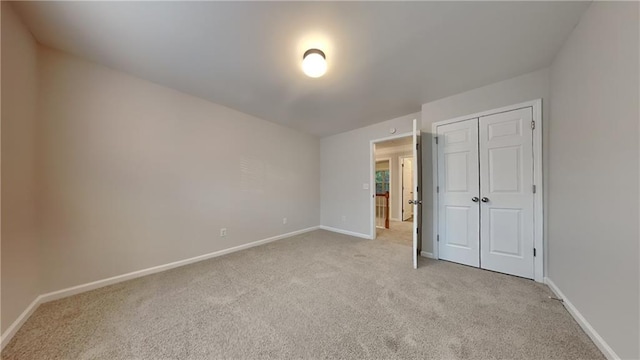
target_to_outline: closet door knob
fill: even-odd
[[[489,198],[485,197],[484,197],[480,200],[485,203],[488,202],[489,202]]]
[[[478,202],[479,200],[479,198],[477,197],[473,197],[471,200],[474,202]]]

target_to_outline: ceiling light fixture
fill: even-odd
[[[327,67],[326,58],[324,52],[318,49],[310,49],[305,52],[303,56],[302,67],[304,73],[308,76],[314,78],[318,78],[325,74]]]

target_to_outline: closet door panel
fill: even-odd
[[[479,197],[478,138],[478,118],[440,126],[437,127],[438,145],[438,228],[439,239],[438,246],[438,258],[477,267],[479,266],[479,204],[472,199]]]
[[[533,250],[534,246],[533,225],[533,142],[531,125],[532,117],[532,108],[526,108],[479,118],[480,191],[481,195],[480,220],[480,262],[482,268],[533,279],[534,271]]]

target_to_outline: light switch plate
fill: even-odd
[[[363,189],[368,190],[369,188],[369,184],[367,183],[363,183]]]

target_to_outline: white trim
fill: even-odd
[[[413,268],[418,269],[418,250],[422,248],[420,242],[421,240],[420,227],[422,212],[421,210],[422,196],[419,190],[422,170],[420,153],[422,151],[420,146],[421,140],[421,132],[418,126],[417,119],[413,119],[412,134],[412,152],[415,159],[411,162],[412,166],[412,188],[415,188],[413,195],[413,227],[412,236],[413,234],[412,248]]]
[[[341,229],[331,227],[322,225],[318,227],[320,229],[337,233],[347,235],[371,240],[372,238],[370,235],[359,233]]]
[[[534,195],[534,245],[537,250],[534,259],[534,281],[543,283],[544,279],[545,251],[543,230],[544,228],[543,205],[543,196],[544,190],[543,186],[542,163],[543,159],[542,148],[542,98],[500,108],[463,116],[447,120],[432,123],[432,160],[433,186],[432,190],[433,202],[433,234],[432,243],[434,256],[438,259],[438,244],[437,240],[438,232],[438,194],[436,190],[438,185],[438,155],[437,143],[433,140],[437,135],[437,127],[444,125],[467,120],[525,108],[531,107],[533,112],[533,116],[536,126],[533,132],[534,172],[534,177],[533,182],[536,186],[536,192]]]
[[[318,226],[283,234],[229,248],[202,255],[149,268],[88,283],[48,293],[42,295],[44,302],[51,301],[113,284],[160,272],[197,262],[239,251],[268,243],[297,235],[319,229]]]
[[[389,170],[391,175],[392,168],[391,170],[391,164],[392,158],[390,157],[380,157],[375,159],[376,164],[379,162],[383,162],[387,161],[389,165]],[[389,180],[391,181],[391,177]],[[376,154],[379,155],[381,154]],[[376,170],[377,172],[377,169]]]
[[[612,360],[621,359],[598,333],[578,310],[561,291],[549,277],[545,277],[544,282],[558,298],[563,300],[563,305],[569,313],[581,327],[607,359]]]
[[[512,111],[529,107],[533,107],[541,105],[542,99],[537,99],[529,101],[494,109],[489,110],[467,115],[462,116],[447,120],[439,121],[432,124],[432,130],[435,127],[452,123],[468,120],[475,118],[484,117],[501,113],[506,112]]]
[[[121,282],[160,272],[197,262],[217,257],[283,239],[316,230],[320,228],[320,225],[308,228],[299,230],[275,236],[241,245],[194,257],[165,264],[104,279],[71,287],[64,289],[43,294],[37,297],[1,336],[1,351],[8,344],[18,330],[37,308],[41,304],[99,288]]]
[[[546,250],[544,242],[544,221],[543,198],[544,189],[543,184],[543,157],[542,138],[543,134],[542,121],[542,99],[538,99],[532,102],[533,119],[535,123],[535,128],[533,131],[534,176],[533,183],[536,187],[536,192],[534,195],[534,245],[537,250],[536,258],[534,256],[534,280],[540,282],[544,282],[544,262]]]
[[[42,295],[40,295],[31,303],[9,327],[1,336],[0,351],[7,345],[20,328],[27,320],[33,313],[42,302]]]
[[[410,158],[412,159],[414,158],[413,154],[409,155],[403,155],[398,157],[398,166],[400,183],[399,190],[399,208],[402,221],[406,221],[402,219],[404,216],[403,209],[405,202],[404,204],[403,189],[404,184],[403,177],[404,173],[403,172],[403,163],[404,159]],[[412,171],[413,173],[413,168]]]
[[[379,157],[381,158],[376,158],[375,161],[376,163],[381,162],[385,162],[386,160],[389,164],[389,170],[391,173],[391,162],[392,158],[390,157]],[[381,154],[376,154],[379,155]]]
[[[375,144],[377,143],[395,139],[412,136],[413,132],[404,133],[382,138],[370,140],[370,147],[369,151],[370,157],[370,175],[369,185],[370,194],[369,192],[370,200],[370,234],[368,238],[372,239],[376,239],[375,211]],[[352,236],[358,236],[357,234]]]
[[[423,257],[434,259],[436,259],[433,253],[428,252],[424,251],[421,251],[420,254]]]
[[[398,222],[402,222],[403,221],[397,218],[391,218],[390,216],[390,221]]]
[[[433,211],[432,236],[432,249],[434,258],[439,260],[438,233],[438,223],[439,199],[437,190],[438,184],[438,144],[436,143],[437,133],[437,124],[432,124],[431,138],[432,150],[432,200]]]

